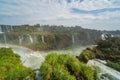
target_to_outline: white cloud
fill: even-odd
[[[27,24],[25,23],[32,24],[40,23],[45,24],[55,24],[72,25],[80,25],[87,26],[91,24],[92,26],[94,23],[94,19],[97,24],[101,23],[103,19],[104,21],[107,20],[116,19],[118,16],[120,19],[120,15],[119,13],[120,11],[115,11],[109,12],[111,11],[104,12],[97,15],[89,14],[79,14],[71,13],[70,9],[73,8],[77,8],[83,10],[93,10],[107,8],[113,8],[120,7],[117,2],[120,4],[120,0],[84,0],[81,4],[79,0],[72,0],[72,2],[70,3],[68,3],[64,0],[11,0],[0,0],[6,3],[4,4],[0,4],[1,7],[2,5],[2,8],[0,8],[0,15],[9,16],[9,18],[0,19],[0,23],[17,24]],[[115,22],[115,24],[120,24]],[[108,24],[108,23],[104,25],[104,26]],[[114,25],[114,20],[113,23]],[[95,26],[97,25],[96,23]]]

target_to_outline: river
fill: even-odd
[[[101,80],[120,80],[120,72],[117,71],[105,65],[99,61],[97,60],[99,59],[95,59],[93,60],[89,60],[87,64],[90,66],[92,66],[96,68],[98,72],[100,79]]]

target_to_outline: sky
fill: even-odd
[[[0,24],[18,25],[29,24],[31,25],[36,24],[42,24],[59,25],[72,26],[76,26],[76,25],[80,26],[84,28],[94,29],[103,30],[120,30],[120,0],[0,0]]]

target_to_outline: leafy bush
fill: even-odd
[[[96,74],[94,73],[96,73],[94,69],[86,65],[75,58],[67,54],[60,54],[62,55],[55,53],[50,53],[52,54],[48,54],[45,59],[45,60],[42,64],[40,68],[41,75],[43,79],[44,80],[96,80],[98,79]]]
[[[95,55],[91,49],[88,48],[84,50],[83,51],[78,57],[79,60],[86,63],[88,62],[88,60],[96,58],[95,57]]]

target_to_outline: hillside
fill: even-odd
[[[89,29],[82,28],[81,26],[68,27],[66,26],[46,25],[41,25],[37,24],[35,25],[0,25],[0,33],[1,31],[0,38],[0,43],[14,44],[24,46],[26,46],[34,50],[45,50],[60,49],[64,49],[69,47],[85,45],[94,45],[95,43],[94,41],[97,39],[101,38],[101,34],[105,33],[112,34],[115,36],[119,36],[120,35],[120,31],[104,31]]]

